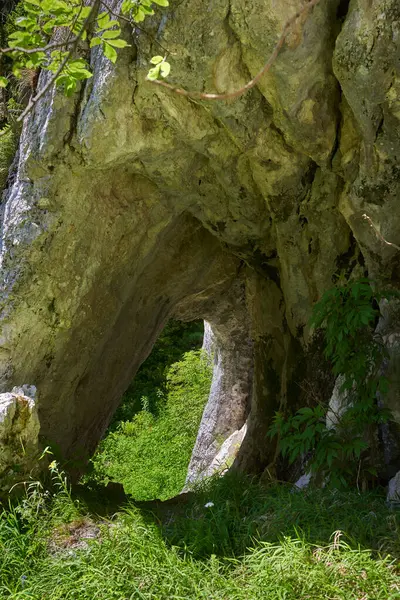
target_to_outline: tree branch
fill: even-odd
[[[91,11],[85,20],[79,33],[71,42],[71,48],[60,64],[57,70],[47,83],[34,97],[30,99],[26,108],[16,120],[18,122],[22,122],[27,115],[31,112],[37,103],[46,93],[55,82],[58,77],[62,72],[71,57],[76,49],[80,40],[92,21],[94,13],[95,15],[98,11],[100,4],[100,0],[95,0]],[[0,136],[3,135],[1,132]]]
[[[281,50],[288,35],[297,19],[307,11],[316,6],[321,0],[310,0],[289,19],[288,19],[278,40],[270,56],[262,68],[253,79],[237,90],[231,92],[219,94],[194,91],[190,91],[175,87],[162,80],[147,80],[154,84],[170,90],[175,93],[187,97],[208,100],[227,100],[237,98],[256,86],[261,79],[270,69],[277,58]]]
[[[388,241],[384,238],[375,225],[372,220],[368,215],[364,213],[362,216],[369,224],[379,239],[385,244],[394,248],[398,251],[400,251],[400,247],[394,243]]]
[[[72,39],[72,40],[64,42],[56,42],[48,44],[45,46],[32,49],[28,49],[16,46],[17,47],[0,48],[0,53],[7,54],[13,52],[20,52],[28,55],[40,52],[45,52],[56,48],[67,47],[75,43],[76,38]]]

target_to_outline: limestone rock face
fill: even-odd
[[[0,393],[0,479],[1,483],[0,491],[8,489],[10,485],[24,479],[36,469],[39,449],[38,437],[39,433],[39,422],[35,402],[35,386],[24,386],[20,388],[14,388],[11,393]]]
[[[53,91],[44,97],[24,126],[16,166],[3,197],[1,239],[0,338],[0,390],[5,392],[28,381],[36,386],[41,443],[54,444],[78,471],[101,438],[122,394],[168,318],[205,318],[211,325],[216,340],[214,383],[191,465],[197,473],[209,466],[222,440],[247,423],[247,432],[235,462],[240,468],[260,472],[274,459],[275,449],[265,436],[275,410],[286,405],[296,406],[300,397],[299,384],[307,372],[308,321],[314,301],[340,277],[371,275],[378,283],[399,285],[400,210],[399,206],[400,100],[400,6],[397,0],[323,0],[294,28],[270,72],[251,91],[234,101],[209,103],[183,97],[144,81],[150,56],[159,52],[156,41],[171,50],[172,82],[187,89],[223,92],[238,88],[255,75],[275,45],[287,18],[303,6],[303,0],[190,0],[172,3],[169,9],[145,22],[149,34],[125,30],[131,48],[122,51],[115,67],[94,48],[90,59],[95,74],[75,97],[65,98]],[[393,351],[391,371],[397,378],[399,353]],[[398,408],[398,386],[393,384],[393,401]],[[398,330],[392,320],[388,335]]]
[[[238,430],[229,435],[221,445],[218,451],[213,458],[211,462],[204,471],[198,474],[197,479],[193,477],[193,473],[189,466],[188,479],[186,487],[190,487],[190,484],[199,480],[205,477],[210,477],[217,474],[220,476],[224,475],[234,463],[240,449],[242,443],[247,431],[247,426],[246,423]]]
[[[187,484],[197,480],[211,471],[216,470],[215,461],[221,450],[225,440],[244,426],[250,409],[253,377],[253,346],[250,334],[250,324],[245,305],[245,289],[242,282],[236,282],[218,303],[218,314],[206,317],[212,322],[205,327],[205,347],[209,347],[214,364],[212,384],[188,470]],[[229,456],[233,456],[228,444],[228,452],[223,451],[223,462]]]

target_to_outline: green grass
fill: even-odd
[[[204,328],[203,321],[195,321],[186,323],[170,319],[165,327],[156,342],[151,353],[141,366],[133,381],[123,396],[120,406],[114,416],[110,429],[111,431],[117,428],[120,422],[130,421],[143,407],[143,399],[152,414],[157,415],[164,405],[160,400],[167,392],[167,373],[172,364],[181,360],[184,353],[200,349],[202,345]]]
[[[128,421],[120,421],[101,443],[93,461],[93,470],[87,481],[115,481],[123,484],[126,492],[132,494],[135,499],[142,500],[157,498],[165,499],[178,494],[184,485],[191,453],[194,446],[203,410],[208,398],[212,374],[212,369],[209,359],[198,351],[192,351],[184,354],[181,360],[170,365],[163,373],[158,390],[158,410],[153,413],[149,407],[155,405],[146,398],[143,402],[145,409],[138,412]]]
[[[0,600],[373,600],[400,600],[400,513],[386,506],[384,489],[378,489],[361,494],[354,490],[311,489],[299,492],[287,484],[264,485],[255,479],[234,473],[204,482],[194,491],[164,503],[157,501],[141,502],[137,499],[171,496],[182,487],[210,382],[210,366],[196,351],[172,356],[170,331],[146,366],[141,381],[131,389],[116,421],[95,459],[93,480],[106,482],[110,479],[123,482],[136,501],[127,499],[124,506],[115,504],[115,495],[103,488],[84,488],[72,495],[55,462],[50,465],[50,488],[32,483],[20,501],[5,507],[0,515]],[[180,330],[172,326],[173,338]]]
[[[5,510],[0,517],[0,599],[63,600],[198,600],[323,600],[392,600],[400,598],[400,577],[397,560],[400,553],[399,514],[386,507],[382,491],[359,494],[323,490],[293,493],[287,486],[264,487],[257,482],[232,475],[222,480],[213,480],[189,497],[189,503],[130,505],[107,520],[97,520],[100,536],[81,549],[74,547],[74,523],[90,525],[96,518],[62,489],[51,500],[44,498],[42,492],[19,506]],[[73,520],[70,526],[59,524]],[[206,501],[215,505],[205,508]]]

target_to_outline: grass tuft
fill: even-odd
[[[184,501],[173,503],[144,503],[142,507],[131,504],[108,520],[97,518],[63,488],[49,497],[40,487],[39,494],[30,492],[20,504],[4,509],[0,517],[0,598],[18,600],[128,600],[266,600],[392,600],[400,598],[398,513],[386,507],[381,490],[365,494],[324,491],[293,492],[287,487],[265,487],[253,480],[235,475],[219,480],[211,480]]]

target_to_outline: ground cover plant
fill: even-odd
[[[68,600],[183,599],[247,600],[251,599],[320,600],[393,600],[400,597],[400,575],[397,561],[399,554],[399,514],[386,506],[381,490],[365,493],[322,490],[295,492],[288,486],[265,486],[251,479],[232,475],[220,480],[211,480],[178,505],[143,503],[139,506],[129,503],[110,518],[98,518],[79,499],[70,494],[62,476],[53,462],[53,477],[58,485],[55,496],[48,497],[42,488],[34,488],[19,504],[4,508],[0,518],[0,599]]]
[[[385,489],[379,487],[363,492],[349,487],[344,490],[311,487],[301,492],[288,483],[268,483],[234,472],[202,482],[192,491],[167,502],[138,500],[172,496],[181,489],[202,410],[207,397],[211,373],[210,361],[197,350],[184,351],[186,342],[198,347],[201,338],[195,330],[182,334],[179,324],[172,323],[143,367],[143,376],[130,389],[108,436],[94,461],[95,472],[84,487],[71,491],[66,477],[55,460],[49,463],[49,482],[28,482],[20,499],[4,505],[0,518],[0,599],[64,600],[165,600],[262,600],[394,600],[400,598],[400,513],[385,503]],[[95,494],[86,493],[94,483],[107,483],[108,478],[123,482],[130,495],[106,508],[110,496],[106,488],[97,487]],[[174,337],[187,339],[184,345],[174,344]]]

